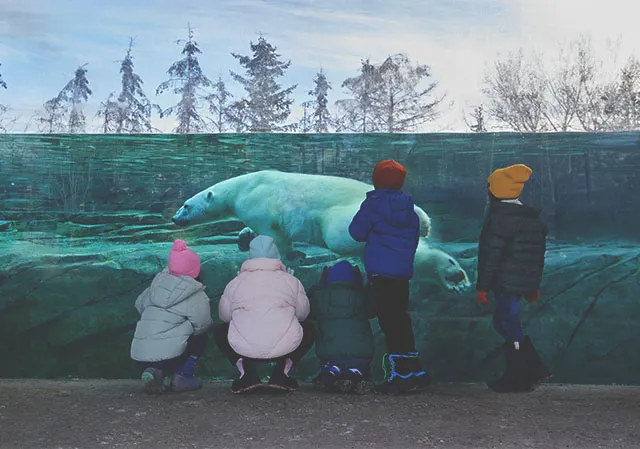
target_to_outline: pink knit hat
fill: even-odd
[[[173,244],[169,257],[168,266],[170,274],[177,276],[188,276],[195,278],[200,274],[200,258],[194,251],[187,248],[187,244],[184,240],[178,239]]]

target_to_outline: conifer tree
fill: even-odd
[[[316,75],[314,81],[315,87],[307,93],[313,97],[313,110],[310,119],[312,131],[316,133],[324,133],[328,132],[331,121],[331,117],[328,108],[328,92],[331,88],[330,84],[327,80],[325,73],[321,69]]]
[[[260,36],[257,43],[250,42],[252,56],[245,56],[233,53],[232,56],[237,59],[246,72],[245,77],[231,71],[232,77],[241,84],[247,93],[247,97],[233,104],[235,111],[242,111],[240,119],[240,114],[236,114],[236,120],[242,120],[242,128],[252,132],[268,132],[289,129],[284,123],[290,115],[290,109],[293,102],[291,95],[297,85],[282,89],[278,81],[290,66],[290,61],[283,62],[279,59],[281,55],[276,52],[277,48],[268,43],[264,37]]]
[[[303,114],[301,118],[297,124],[294,128],[302,133],[308,133],[313,132],[312,125],[312,116],[311,112],[314,105],[313,101],[306,101],[300,104],[303,109]]]
[[[195,133],[203,131],[206,126],[204,121],[199,112],[200,98],[204,97],[200,91],[204,88],[211,87],[212,83],[203,73],[198,61],[197,54],[202,53],[194,39],[194,34],[190,26],[188,26],[188,41],[177,40],[178,44],[185,43],[182,53],[184,58],[173,63],[168,70],[170,79],[160,84],[156,91],[156,96],[170,89],[175,94],[180,95],[180,101],[175,105],[159,112],[162,117],[174,114],[178,122],[175,132],[180,133]]]
[[[4,105],[0,103],[0,132],[6,132],[6,129],[3,124],[3,120],[2,120],[4,115],[8,110],[7,106]],[[6,84],[2,78],[2,74],[0,72],[0,87],[7,89],[7,85]]]
[[[64,97],[70,104],[71,108],[68,125],[68,133],[81,133],[85,131],[86,125],[86,119],[81,106],[83,102],[88,101],[89,96],[92,94],[86,74],[87,74],[86,64],[77,69],[74,77],[65,87],[62,92]]]
[[[38,118],[42,131],[50,133],[60,132],[75,133],[81,133],[85,132],[86,124],[86,119],[82,107],[82,103],[86,103],[92,94],[86,74],[87,74],[86,64],[79,67],[75,72],[74,78],[67,83],[57,96],[44,103],[43,110]]]
[[[103,118],[103,132],[128,133],[136,133],[151,132],[151,112],[152,106],[142,88],[143,82],[141,78],[134,70],[133,56],[131,54],[134,39],[130,39],[129,46],[125,57],[121,62],[120,72],[121,76],[121,90],[115,101],[115,93],[111,93],[106,101],[102,103],[98,115]]]
[[[5,81],[3,80],[2,75],[0,72],[0,87],[4,87],[2,88],[7,89],[7,86]],[[2,65],[0,62],[0,66]]]
[[[218,78],[218,81],[214,84],[212,93],[206,97],[209,104],[209,110],[212,114],[211,121],[214,132],[222,133],[228,130],[229,124],[233,122],[233,116],[231,110],[230,100],[233,96],[227,89],[225,84],[222,78]]]

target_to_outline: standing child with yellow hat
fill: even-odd
[[[540,210],[532,207],[523,205],[519,198],[525,183],[531,178],[532,170],[524,164],[518,164],[496,170],[488,177],[490,206],[480,237],[478,259],[477,295],[479,304],[488,305],[487,293],[491,290],[494,294],[496,305],[493,321],[495,329],[505,340],[506,369],[502,377],[487,384],[495,392],[516,392],[531,391],[539,383],[549,378],[551,374],[541,361],[529,337],[523,334],[520,319],[519,298],[524,297],[530,302],[539,299],[539,288],[542,278],[546,248],[547,228],[540,218]]]

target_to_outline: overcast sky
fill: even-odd
[[[340,85],[345,78],[356,75],[363,57],[378,63],[391,54],[405,51],[413,61],[429,65],[442,93],[452,105],[438,122],[426,127],[423,131],[466,131],[462,113],[481,101],[481,81],[488,66],[501,54],[523,47],[527,50],[555,54],[559,44],[586,32],[602,52],[607,39],[618,43],[622,60],[632,53],[640,55],[640,6],[638,1],[624,0],[324,0],[183,0],[179,1],[159,0],[0,0],[0,71],[9,89],[0,89],[0,103],[10,106],[22,118],[12,131],[22,132],[28,119],[44,102],[57,94],[81,64],[88,63],[88,77],[93,94],[86,108],[87,117],[93,118],[98,104],[119,87],[119,62],[125,54],[130,36],[135,38],[134,55],[135,68],[145,83],[145,90],[150,99],[164,107],[171,105],[174,100],[169,94],[155,97],[155,88],[166,79],[167,68],[178,58],[181,47],[174,42],[186,36],[188,22],[193,27],[201,50],[200,63],[210,80],[221,76],[229,82],[232,92],[242,94],[229,78],[229,70],[240,71],[240,66],[230,53],[250,54],[249,44],[261,32],[283,57],[292,61],[282,85],[298,84],[296,103],[304,102],[315,74],[322,66],[333,86],[329,102],[345,97]],[[154,124],[168,133],[173,126],[171,120],[154,120]],[[95,132],[97,126],[89,125],[88,131]],[[297,106],[294,115],[301,113]]]

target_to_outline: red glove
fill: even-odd
[[[540,298],[540,294],[539,290],[534,293],[525,295],[525,299],[529,302],[533,302],[538,300]]]
[[[490,302],[487,297],[487,292],[481,291],[477,291],[477,302],[481,305],[488,305],[491,303]]]

